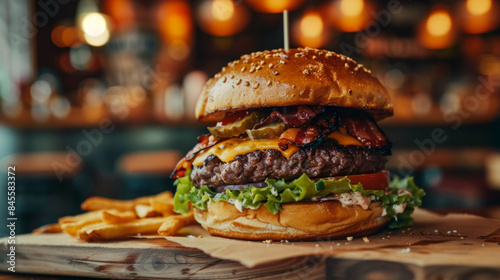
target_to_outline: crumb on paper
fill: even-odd
[[[401,249],[401,253],[408,253],[412,250],[409,248],[405,248],[407,249]]]
[[[266,240],[261,242],[268,244],[272,243],[272,240]]]
[[[315,244],[315,247],[319,247],[319,244]]]
[[[371,241],[367,238],[369,237],[367,237],[366,236],[362,238],[364,242],[368,243]]]
[[[192,235],[188,235],[185,237],[190,238],[194,238],[196,237]]]
[[[353,236],[348,236],[347,239],[347,241],[352,241],[353,240]]]

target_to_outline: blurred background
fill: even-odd
[[[423,204],[427,208],[471,208],[500,206],[500,126],[499,115],[500,59],[500,0],[381,1],[369,0],[194,0],[190,1],[88,0],[77,1],[63,0],[6,0],[0,10],[0,121],[1,201],[7,201],[7,164],[16,165],[16,214],[19,218],[17,232],[23,233],[43,224],[56,222],[57,217],[79,213],[79,204],[88,196],[97,195],[125,199],[174,189],[168,176],[177,162],[196,142],[197,136],[208,131],[194,119],[195,102],[206,80],[228,63],[247,53],[283,47],[283,9],[289,10],[290,47],[307,46],[335,51],[352,57],[369,68],[390,91],[395,106],[395,116],[379,123],[394,144],[393,155],[386,166],[393,174],[412,175],[428,194]],[[5,220],[8,210],[2,205],[1,218]],[[7,235],[7,229],[0,228],[0,236]]]

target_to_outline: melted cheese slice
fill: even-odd
[[[364,146],[360,141],[353,137],[348,134],[345,128],[342,127],[338,130],[333,132],[326,137],[328,138],[335,139],[338,143],[339,144],[345,146],[354,145],[364,147]]]
[[[252,140],[248,138],[233,138],[219,143],[208,149],[203,153],[198,156],[193,162],[193,166],[197,166],[203,163],[206,158],[210,155],[214,155],[218,157],[222,162],[228,162],[235,159],[236,155],[241,155],[258,150],[273,149],[280,151],[287,159],[300,149],[297,147],[292,145],[288,145],[288,149],[284,151],[281,150],[278,145],[278,139],[264,139]]]
[[[221,161],[226,162],[234,160],[236,156],[241,155],[258,150],[273,149],[278,151],[287,158],[289,158],[300,149],[292,145],[288,145],[288,149],[284,151],[281,150],[278,145],[278,139],[264,139],[252,140],[248,138],[233,138],[217,144],[206,150],[196,157],[192,164],[195,166],[202,164],[207,157],[211,155],[217,156]],[[326,137],[336,140],[339,144],[344,146],[353,145],[364,147],[362,143],[353,137],[347,134],[346,130],[341,127],[339,131],[335,131]]]

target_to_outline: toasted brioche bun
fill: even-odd
[[[222,120],[226,113],[245,109],[281,106],[312,105],[339,106],[366,110],[377,120],[393,115],[393,106],[387,91],[373,75],[364,66],[345,56],[333,52],[308,48],[299,48],[286,51],[282,49],[253,53],[249,55],[243,55],[241,59],[230,63],[206,83],[198,100],[195,112],[196,118],[205,122],[214,122]]]
[[[234,205],[224,202],[209,202],[206,210],[194,209],[194,217],[210,234],[231,238],[253,240],[307,240],[323,238],[331,238],[349,236],[363,236],[371,234],[383,228],[391,219],[387,216],[382,216],[384,207],[378,202],[371,203],[368,209],[364,211],[360,206],[350,207],[343,207],[339,201],[328,201],[324,202],[292,203],[282,205],[283,210],[275,214],[270,213],[262,204],[257,210],[245,209],[241,213]]]

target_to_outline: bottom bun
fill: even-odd
[[[214,235],[238,239],[257,240],[305,240],[351,236],[365,236],[373,233],[384,227],[391,219],[387,216],[382,216],[385,208],[381,202],[375,202],[370,204],[369,208],[365,210],[358,206],[352,207],[343,207],[340,202],[336,201],[296,203],[282,204],[282,210],[276,214],[272,214],[262,204],[257,210],[245,209],[242,213],[232,204],[222,201],[218,203],[210,201],[206,210],[194,209],[194,217],[207,231]]]

